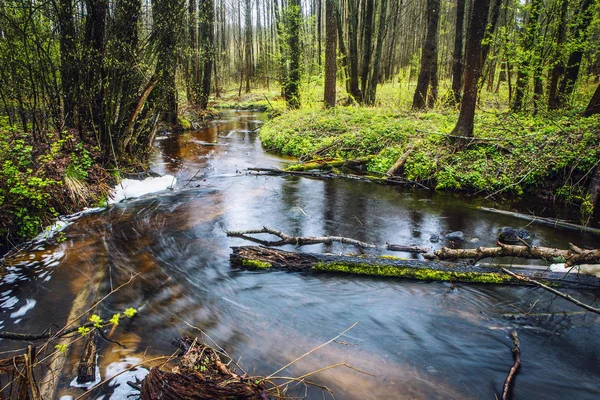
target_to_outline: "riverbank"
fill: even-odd
[[[112,189],[123,178],[142,179],[148,177],[147,166],[143,160],[120,160],[118,166],[103,161],[101,151],[96,145],[95,138],[81,138],[77,130],[32,134],[10,126],[7,120],[0,120],[0,257],[14,246],[39,234],[45,226],[51,225],[59,215],[68,215],[89,207],[103,206],[107,204]],[[199,129],[205,122],[219,117],[220,113],[213,109],[204,110],[189,106],[182,109],[176,126],[158,128],[162,130],[181,131]]]
[[[430,113],[396,112],[382,108],[338,107],[330,110],[306,109],[291,111],[269,121],[260,132],[261,141],[267,151],[296,157],[303,161],[330,159],[352,160],[371,156],[366,166],[366,173],[379,176],[386,175],[396,163],[397,170],[392,172],[410,182],[415,182],[438,190],[473,193],[499,199],[505,197],[538,196],[579,205],[581,217],[584,222],[591,216],[593,209],[588,185],[600,162],[600,120],[599,116],[584,118],[572,111],[533,116],[508,113],[481,112],[476,117],[474,138],[461,148],[456,145],[449,134],[456,123],[457,113],[452,111]]]

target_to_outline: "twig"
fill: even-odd
[[[306,353],[285,365],[278,370],[266,377],[266,379],[270,379],[278,373],[282,371],[291,365],[303,358],[311,354],[321,348],[334,341],[340,337],[342,336],[353,328],[359,323],[355,321],[355,323],[341,333],[339,334],[335,337],[315,348]]]
[[[510,334],[513,342],[513,346],[511,351],[513,355],[514,363],[509,372],[504,384],[502,396],[502,400],[509,400],[509,393],[512,381],[518,370],[520,366],[521,360],[520,342],[516,331],[514,331]]]
[[[507,274],[512,276],[517,279],[533,284],[542,288],[558,296],[579,306],[589,311],[600,314],[600,309],[593,307],[578,300],[567,294],[561,292],[546,285],[542,283],[513,272],[505,268],[501,268],[501,271]]]

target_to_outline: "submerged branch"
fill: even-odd
[[[578,300],[567,294],[563,293],[536,280],[531,279],[520,274],[515,273],[505,268],[502,268],[501,271],[515,278],[528,283],[535,285],[544,289],[552,293],[589,311],[600,314],[600,309],[593,307]]]
[[[509,400],[509,394],[512,382],[520,366],[521,360],[520,342],[516,330],[510,333],[513,343],[511,351],[513,355],[514,362],[505,381],[502,396],[502,400]]]

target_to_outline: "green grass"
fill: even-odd
[[[499,192],[518,196],[548,188],[553,189],[555,194],[573,200],[585,201],[583,182],[600,161],[600,116],[582,118],[574,111],[539,115],[481,112],[476,115],[475,137],[490,139],[475,141],[459,149],[448,136],[456,123],[457,113],[450,110],[439,109],[434,112],[399,112],[389,108],[336,107],[330,110],[305,108],[287,113],[268,122],[260,132],[263,146],[269,151],[305,159],[320,158],[334,158],[351,159],[370,155],[374,157],[366,167],[373,173],[385,173],[410,145],[413,149],[400,174],[408,180],[424,183],[439,190],[476,192],[486,194]]]

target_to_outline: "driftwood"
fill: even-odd
[[[485,207],[476,207],[481,210],[503,215],[506,215],[536,223],[553,227],[557,227],[572,230],[600,235],[600,229],[571,223],[563,220],[542,217],[503,210]]]
[[[462,258],[469,258],[477,261],[485,258],[496,257],[514,257],[530,259],[543,259],[553,263],[565,262],[565,268],[569,268],[578,265],[600,263],[600,250],[583,250],[571,244],[569,250],[565,250],[545,247],[508,245],[500,242],[497,242],[498,247],[481,247],[473,249],[451,249],[445,246],[434,252],[434,257],[438,259],[443,260]]]
[[[418,280],[485,283],[528,285],[535,285],[535,283],[526,281],[502,272],[496,268],[471,265],[465,262],[453,262],[414,260],[409,260],[386,256],[379,257],[373,256],[345,256],[329,254],[290,252],[258,246],[232,247],[230,259],[233,266],[248,269],[278,269],[290,271],[333,272],[353,274],[414,279]],[[568,274],[536,270],[519,269],[519,275],[528,277],[533,280],[545,282],[554,286],[573,287],[581,289],[600,289],[600,280],[593,275],[577,274]]]
[[[221,360],[215,350],[208,346],[200,343],[195,339],[185,337],[179,342],[181,349],[186,352],[180,359],[178,365],[169,372],[164,372],[154,367],[142,382],[141,395],[142,400],[153,400],[157,399],[172,400],[235,399],[269,399],[267,391],[261,381],[257,383],[253,380],[237,374],[229,369]]]
[[[514,362],[512,366],[506,379],[503,387],[502,400],[507,400],[511,397],[509,396],[510,391],[512,382],[520,366],[521,362],[521,358],[520,343],[517,332],[514,331],[510,334],[513,342],[513,346],[511,350],[513,356]]]
[[[364,248],[373,248],[378,247],[375,245],[344,237],[333,236],[321,237],[297,237],[288,235],[280,231],[267,227],[263,227],[262,229],[238,231],[227,231],[226,234],[231,237],[239,237],[268,246],[297,245],[297,246],[313,244],[330,244],[334,242],[356,245],[356,246]],[[274,235],[280,238],[282,240],[274,241],[268,241],[255,238],[247,235],[254,234],[261,234],[266,233]]]
[[[341,178],[376,183],[381,184],[398,185],[410,187],[421,187],[429,190],[430,188],[419,182],[404,180],[398,177],[384,177],[368,176],[352,174],[325,172],[301,171],[291,171],[274,168],[265,168],[253,167],[247,169],[248,171],[272,175],[290,175],[321,179],[328,179]]]

